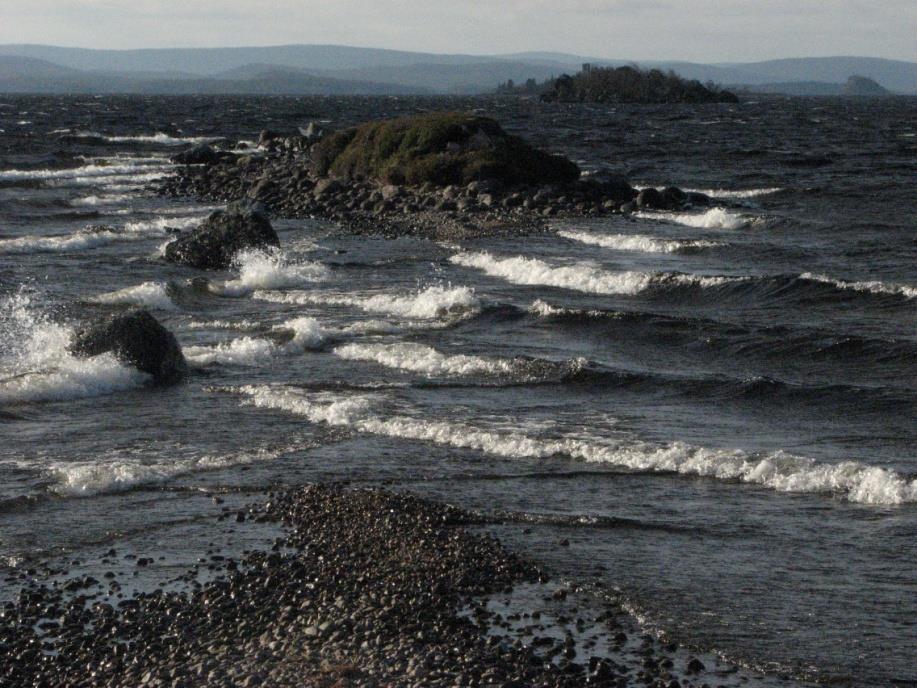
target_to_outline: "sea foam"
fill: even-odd
[[[702,448],[682,442],[656,444],[633,438],[618,438],[602,441],[596,438],[566,437],[539,438],[521,433],[482,429],[463,423],[374,413],[378,400],[367,395],[340,397],[328,395],[308,395],[292,388],[251,385],[232,390],[245,396],[252,406],[281,410],[303,416],[311,422],[346,427],[362,432],[474,450],[507,458],[547,458],[558,456],[642,472],[665,472],[744,482],[784,492],[836,493],[853,502],[880,505],[892,505],[917,502],[917,480],[904,478],[892,470],[851,461],[828,464],[782,452],[752,454],[739,450]]]
[[[91,178],[102,184],[106,183],[106,178],[137,174],[144,174],[163,171],[166,165],[162,163],[146,163],[127,162],[119,164],[90,164],[75,168],[59,169],[17,170],[19,169],[0,170],[0,180],[39,179],[63,179],[74,178],[87,179]]]
[[[673,253],[717,246],[718,242],[695,240],[664,240],[644,235],[606,234],[575,230],[560,230],[557,235],[580,243],[623,251],[631,251],[657,253]]]
[[[777,193],[783,191],[783,187],[768,187],[764,188],[760,188],[740,190],[730,189],[683,189],[687,192],[701,193],[715,198],[732,199],[744,199],[757,197]]]
[[[286,321],[272,328],[281,339],[285,333],[291,335],[283,344],[267,338],[246,336],[210,346],[187,346],[182,349],[186,359],[195,366],[204,366],[216,363],[227,365],[257,366],[278,355],[289,355],[320,347],[326,339],[326,332],[314,318],[301,317]]]
[[[235,259],[240,273],[237,279],[209,284],[209,288],[212,292],[225,296],[243,296],[258,290],[267,290],[288,288],[327,279],[330,273],[326,267],[318,263],[308,262],[291,262],[284,253],[279,250],[270,251],[256,250],[249,250],[240,253]]]
[[[50,467],[48,473],[52,483],[50,489],[57,494],[69,497],[83,497],[127,491],[142,485],[159,484],[183,475],[275,460],[288,453],[315,445],[311,442],[303,441],[279,447],[262,447],[225,454],[196,456],[173,457],[166,461],[151,461],[138,452],[135,457],[120,451],[117,456],[102,456],[90,462],[69,463],[59,463]]]
[[[848,281],[836,279],[822,274],[804,273],[799,276],[804,279],[830,284],[839,289],[865,292],[879,294],[899,295],[909,299],[917,298],[917,287],[906,285],[886,283],[879,281]]]
[[[499,258],[485,252],[456,254],[449,259],[456,264],[481,270],[491,276],[500,278],[515,284],[536,286],[541,285],[599,294],[636,295],[652,287],[677,286],[695,286],[704,287],[715,286],[742,279],[718,276],[705,276],[675,273],[651,273],[635,271],[611,272],[583,263],[561,266],[553,266],[539,259],[520,256],[505,258]]]
[[[218,137],[191,137],[173,136],[160,131],[153,134],[121,135],[107,135],[89,131],[86,132],[81,132],[73,133],[72,136],[86,138],[100,138],[112,142],[127,142],[150,143],[166,145],[199,144],[218,140]]]
[[[669,222],[695,228],[708,229],[736,230],[748,226],[755,219],[720,207],[715,207],[701,213],[681,212],[654,212],[642,211],[635,213],[636,217],[653,220]]]
[[[98,303],[113,304],[129,304],[164,310],[174,310],[175,306],[169,294],[169,285],[163,282],[144,282],[142,284],[102,294],[92,297],[91,301]]]
[[[514,362],[510,360],[467,355],[446,355],[428,346],[417,343],[400,342],[392,344],[372,343],[367,344],[355,343],[345,345],[335,348],[333,353],[342,359],[373,362],[389,367],[432,376],[443,375],[451,376],[482,375],[506,375],[514,372]]]
[[[77,358],[71,355],[68,349],[73,333],[69,327],[51,321],[32,305],[30,297],[20,294],[0,301],[0,324],[4,332],[2,357],[0,361],[0,404],[63,400],[104,395],[142,385],[150,379],[148,375],[121,363],[110,353],[87,359]]]
[[[256,292],[254,298],[273,302],[303,305],[321,305],[352,306],[368,312],[420,319],[438,319],[472,314],[480,311],[480,303],[473,290],[467,287],[451,287],[433,286],[414,294],[403,295],[386,293],[364,296],[341,294],[320,294],[308,292],[294,292],[283,294],[264,292]]]
[[[84,250],[119,242],[144,240],[152,236],[163,234],[168,229],[182,229],[196,224],[202,221],[201,216],[157,218],[153,220],[130,222],[120,228],[107,226],[87,228],[71,233],[60,235],[30,235],[0,240],[0,254],[23,254],[53,252],[64,252]]]

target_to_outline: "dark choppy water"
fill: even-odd
[[[146,547],[193,560],[215,510],[205,490],[253,492],[273,484],[322,479],[384,480],[471,507],[515,512],[498,534],[573,576],[596,572],[622,591],[644,623],[695,645],[773,672],[822,677],[861,687],[913,682],[917,632],[917,462],[917,327],[917,101],[773,100],[735,106],[591,108],[490,101],[263,99],[6,98],[0,104],[0,557],[11,570],[52,557],[78,558],[93,548],[140,537]],[[197,203],[157,199],[144,188],[169,172],[168,155],[200,137],[254,138],[262,127],[289,128],[315,118],[339,124],[424,107],[483,107],[512,129],[582,162],[626,173],[636,184],[698,188],[720,199],[712,211],[557,223],[557,236],[444,244],[335,237],[321,221],[277,221],[283,254],[244,257],[237,272],[207,276],[157,260],[171,228],[189,228],[210,209]],[[75,361],[64,351],[74,322],[127,304],[143,304],[175,331],[196,371],[187,385],[148,390],[141,375],[110,360]]]

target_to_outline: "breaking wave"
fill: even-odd
[[[450,287],[434,286],[412,295],[379,294],[368,296],[359,296],[340,294],[318,294],[302,292],[293,292],[285,294],[276,294],[268,292],[256,292],[254,298],[271,302],[304,305],[320,305],[351,306],[369,312],[421,319],[435,319],[468,315],[480,311],[480,303],[473,290],[467,287]]]
[[[632,438],[601,441],[576,437],[540,438],[518,433],[480,429],[466,424],[409,417],[373,414],[375,398],[367,396],[336,397],[325,394],[308,396],[290,388],[250,385],[232,390],[247,397],[247,403],[257,407],[281,410],[303,416],[311,422],[346,427],[362,432],[474,450],[507,458],[547,458],[558,456],[643,472],[667,472],[755,484],[778,491],[840,494],[850,501],[867,504],[888,505],[917,502],[917,480],[909,480],[891,470],[850,461],[829,465],[781,451],[751,454],[740,450],[710,449],[679,442],[656,444]]]
[[[0,324],[3,330],[3,352],[0,358],[0,404],[63,400],[104,395],[140,386],[149,380],[149,376],[121,363],[110,353],[86,359],[78,358],[71,355],[68,349],[73,333],[69,327],[51,321],[33,306],[30,297],[20,294],[0,301]]]
[[[326,332],[314,318],[302,317],[287,321],[273,327],[275,338],[251,337],[247,336],[208,346],[187,346],[183,348],[184,358],[194,365],[202,367],[216,363],[226,365],[257,366],[278,355],[289,355],[320,347],[326,341]]]
[[[751,198],[778,193],[784,190],[782,187],[769,187],[765,188],[760,188],[740,190],[728,189],[683,189],[687,192],[699,193],[716,198],[729,199],[744,199]]]
[[[880,281],[850,281],[838,280],[825,275],[810,273],[804,273],[799,277],[809,280],[829,284],[839,289],[857,291],[878,294],[900,295],[910,299],[917,297],[917,287],[905,285],[885,283]]]
[[[162,282],[144,282],[142,284],[98,295],[90,300],[97,303],[112,304],[129,304],[164,310],[174,310],[175,306],[169,294],[169,285]]]
[[[74,138],[99,139],[110,142],[121,143],[127,142],[148,143],[166,145],[199,144],[218,140],[219,137],[189,137],[173,136],[160,131],[153,134],[123,135],[106,135],[94,132],[77,132],[69,135]]]
[[[332,352],[339,357],[348,360],[374,362],[384,366],[431,376],[474,376],[478,375],[521,376],[531,379],[540,379],[546,374],[562,372],[568,375],[572,369],[585,365],[585,361],[578,359],[572,363],[568,362],[561,364],[525,358],[510,359],[468,355],[446,355],[429,346],[417,343],[400,342],[392,344],[372,343],[367,344],[353,343],[338,347]]]
[[[173,458],[168,461],[144,461],[142,454],[133,459],[124,456],[125,452],[119,452],[118,457],[103,457],[91,463],[59,463],[49,468],[48,473],[52,483],[50,491],[68,497],[88,497],[96,495],[128,491],[142,485],[159,484],[184,475],[274,460],[288,453],[314,446],[314,442],[304,441],[281,447],[264,447],[222,455],[207,455],[196,457]]]
[[[756,219],[721,207],[716,207],[701,213],[675,212],[657,212],[641,211],[634,214],[638,217],[646,219],[669,222],[695,228],[710,229],[736,230],[746,227]]]
[[[581,243],[617,250],[659,253],[671,253],[686,252],[721,245],[716,242],[697,240],[663,240],[643,235],[605,234],[583,231],[563,230],[558,232],[559,236]]]
[[[676,273],[651,273],[635,271],[610,272],[582,263],[559,267],[553,266],[539,259],[520,256],[508,258],[497,258],[486,252],[457,254],[449,259],[456,264],[481,270],[491,276],[501,278],[512,283],[533,286],[541,285],[569,289],[588,293],[634,295],[653,287],[672,286],[698,286],[703,287],[716,286],[744,279],[719,276],[704,276]]]
[[[24,254],[50,252],[63,252],[83,250],[118,242],[143,240],[156,235],[160,235],[170,229],[182,229],[201,222],[201,216],[192,217],[173,217],[127,223],[121,228],[106,225],[86,228],[72,233],[60,235],[30,235],[0,240],[0,254]]]
[[[300,263],[290,262],[283,252],[279,250],[270,251],[256,250],[248,250],[240,253],[235,260],[240,272],[238,279],[209,284],[210,291],[225,296],[243,296],[258,290],[279,289],[300,286],[307,283],[328,279],[329,270],[319,263],[307,262]]]
[[[74,168],[62,169],[52,169],[22,170],[18,169],[0,170],[0,180],[47,179],[66,179],[70,178],[93,179],[103,185],[108,177],[118,177],[136,174],[140,175],[155,172],[162,172],[167,166],[163,163],[140,163],[132,162],[117,164],[92,164]]]

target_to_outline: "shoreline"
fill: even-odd
[[[634,633],[627,611],[611,598],[600,599],[570,582],[556,581],[537,563],[509,551],[491,535],[471,531],[488,519],[450,505],[383,489],[314,484],[268,495],[267,501],[241,510],[226,508],[219,519],[282,525],[283,533],[270,547],[238,557],[211,555],[209,580],[191,585],[189,592],[136,592],[116,601],[112,591],[121,589],[115,573],[25,584],[16,603],[8,603],[0,620],[1,685],[82,686],[92,676],[92,686],[261,686],[464,686],[468,685],[539,686],[626,686],[635,683],[663,687],[731,685],[743,674],[688,654],[680,647],[649,635]],[[134,566],[152,566],[153,558],[139,558]],[[188,571],[185,582],[196,582],[199,571]]]
[[[295,136],[282,137],[264,131],[254,150],[217,150],[203,144],[172,157],[177,166],[174,175],[158,184],[158,194],[175,198],[192,198],[203,202],[230,203],[243,199],[263,204],[273,216],[289,219],[311,218],[335,222],[345,233],[389,237],[414,236],[437,240],[455,240],[491,236],[524,236],[548,232],[548,222],[555,219],[590,218],[626,215],[638,209],[677,210],[709,206],[712,200],[706,195],[674,188],[637,190],[622,177],[604,172],[585,174],[575,181],[535,184],[515,184],[492,179],[450,185],[422,184],[392,184],[365,178],[339,178],[316,173],[311,155],[321,137]]]

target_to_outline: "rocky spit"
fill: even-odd
[[[730,672],[708,672],[703,662],[649,636],[636,636],[621,621],[627,615],[614,603],[577,607],[575,587],[551,581],[540,567],[507,551],[495,538],[470,531],[482,518],[457,508],[383,490],[314,485],[268,495],[266,502],[220,515],[241,529],[247,521],[281,523],[283,535],[270,546],[235,559],[214,554],[202,567],[210,574],[202,584],[196,571],[187,572],[185,591],[148,590],[116,599],[121,586],[114,573],[43,580],[35,570],[23,572],[21,594],[0,611],[0,686],[33,687],[244,686],[603,686],[702,687],[710,677]],[[496,601],[528,586],[539,592],[513,609]],[[564,613],[543,614],[537,601],[566,604]],[[620,651],[619,661],[588,649],[600,646]],[[113,549],[103,557],[103,568],[119,557]],[[133,566],[151,566],[154,559],[140,557]]]
[[[245,198],[265,204],[273,216],[289,218],[317,218],[334,222],[348,233],[377,235],[382,237],[417,236],[440,240],[459,239],[502,234],[525,235],[545,231],[551,218],[602,216],[630,212],[641,208],[667,210],[709,205],[710,199],[702,194],[682,191],[676,188],[636,190],[622,177],[602,173],[585,175],[575,182],[537,185],[510,185],[493,178],[443,186],[427,182],[419,185],[389,184],[372,179],[343,179],[315,174],[311,152],[319,134],[280,136],[264,131],[252,150],[231,152],[203,146],[176,155],[177,174],[165,180],[158,191],[164,195],[195,198],[207,202],[233,202]]]

